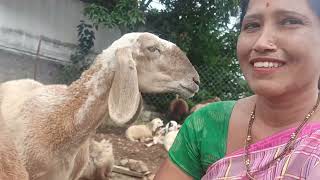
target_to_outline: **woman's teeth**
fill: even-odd
[[[273,62],[255,62],[253,65],[254,67],[259,68],[275,68],[280,67],[284,64],[283,63]]]

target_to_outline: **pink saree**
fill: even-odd
[[[255,174],[255,179],[260,180],[274,180],[278,179],[285,180],[292,180],[296,179],[303,180],[307,179],[320,180],[320,123],[315,124],[310,124],[305,127],[300,134],[295,144],[294,150],[289,154],[266,170]],[[280,153],[289,139],[291,134],[296,129],[289,129],[262,140],[254,144],[252,144],[249,150],[250,151],[251,169],[253,172],[265,165]],[[248,179],[246,175],[246,171],[244,163],[244,149],[241,149],[233,153],[216,162],[209,167],[206,173],[202,178],[202,180],[220,180],[218,179],[229,180]]]

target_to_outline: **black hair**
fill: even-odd
[[[241,28],[242,24],[245,14],[246,14],[249,2],[249,0],[241,0],[240,3],[240,11],[241,9],[240,14],[240,26]]]

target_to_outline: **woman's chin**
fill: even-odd
[[[255,86],[251,86],[252,91],[256,94],[259,95],[266,97],[274,97],[279,96],[284,93],[284,88],[283,86],[279,86],[273,85],[274,86],[268,85],[257,85]]]

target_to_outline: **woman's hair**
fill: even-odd
[[[241,28],[242,24],[245,14],[246,14],[249,2],[249,0],[241,0],[240,3],[240,11],[241,9],[240,16],[240,26]]]
[[[249,0],[240,0],[240,8],[241,12],[240,17],[240,26],[242,26],[242,24],[245,14],[246,14],[249,2]],[[320,17],[320,1],[318,0],[309,0],[310,6],[313,11]]]

